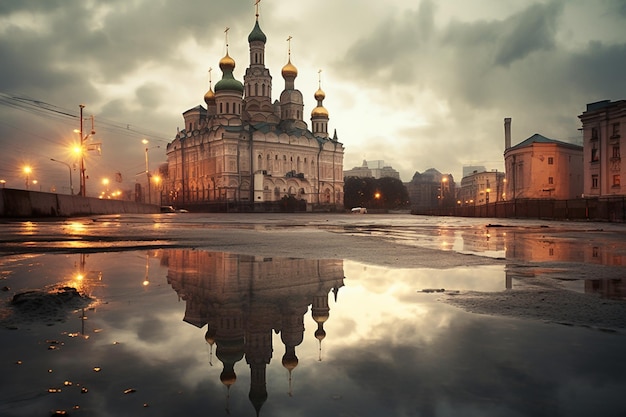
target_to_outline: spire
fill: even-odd
[[[256,20],[255,25],[252,31],[248,37],[248,42],[251,43],[257,41],[264,43],[266,43],[267,39],[266,35],[264,34],[259,25],[259,4],[261,0],[256,0],[255,4],[256,10]]]
[[[215,104],[215,95],[212,89],[212,81],[211,76],[212,68],[210,67],[208,71],[209,75],[209,88],[207,92],[206,92],[204,96],[204,100],[208,107]]]
[[[290,59],[291,55],[291,49],[290,44],[292,36],[287,37],[288,47],[288,62],[282,69],[281,73],[286,82],[291,84],[291,89],[293,89],[293,83],[298,74],[297,68],[292,64]]]
[[[234,59],[229,56],[228,47],[228,32],[230,28],[226,27],[225,31],[226,55],[220,60],[219,65],[223,73],[222,79],[216,83],[215,91],[230,90],[236,91],[243,93],[244,88],[242,83],[234,78],[233,71],[236,65]]]
[[[329,114],[327,110],[323,105],[323,101],[325,98],[325,94],[321,87],[321,74],[322,70],[320,69],[318,72],[318,90],[315,92],[314,97],[317,102],[317,106],[312,110],[311,114],[312,130],[313,134],[319,137],[328,138],[328,126]]]

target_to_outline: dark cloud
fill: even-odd
[[[498,38],[498,46],[495,55],[495,64],[507,66],[516,61],[523,59],[535,51],[550,50],[555,46],[556,25],[558,17],[563,9],[559,3],[548,3],[544,5],[534,4],[524,11],[505,20],[499,25],[502,32]]]

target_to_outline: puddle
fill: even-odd
[[[1,258],[2,277],[0,345],[1,369],[0,414],[8,416],[50,415],[58,410],[73,415],[196,415],[201,414],[242,416],[317,415],[467,415],[469,410],[484,416],[519,415],[618,415],[626,413],[626,405],[616,400],[626,387],[626,365],[621,359],[626,340],[622,332],[600,332],[577,326],[563,326],[537,321],[471,314],[441,301],[455,292],[509,293],[524,284],[523,277],[509,278],[503,266],[442,269],[406,269],[378,267],[340,259],[305,259],[255,256],[198,250],[165,248],[157,250],[79,254],[44,254]],[[91,298],[89,304],[80,308],[68,307],[65,316],[51,324],[10,308],[9,302],[16,293],[55,286],[72,287]],[[584,283],[581,293],[597,291],[597,285]]]

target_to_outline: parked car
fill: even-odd
[[[169,205],[170,206],[161,206],[160,208],[160,212],[165,213],[172,213],[176,212],[176,211],[173,206]]]

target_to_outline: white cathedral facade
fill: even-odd
[[[311,129],[304,120],[304,107],[303,94],[294,86],[298,71],[289,58],[281,72],[284,79],[284,86],[279,99],[272,102],[272,77],[265,63],[265,46],[267,38],[259,26],[257,10],[255,26],[248,36],[250,63],[245,72],[243,83],[233,77],[235,62],[228,53],[218,62],[223,76],[204,96],[206,107],[199,105],[183,113],[185,126],[167,146],[168,179],[164,185],[162,203],[181,207],[217,207],[228,204],[255,209],[266,207],[286,199],[299,202],[299,206],[308,210],[323,209],[332,210],[343,208],[343,161],[344,149],[335,132],[331,137],[328,132],[329,113],[323,106],[325,94],[320,85],[314,96],[317,103],[310,116]]]

